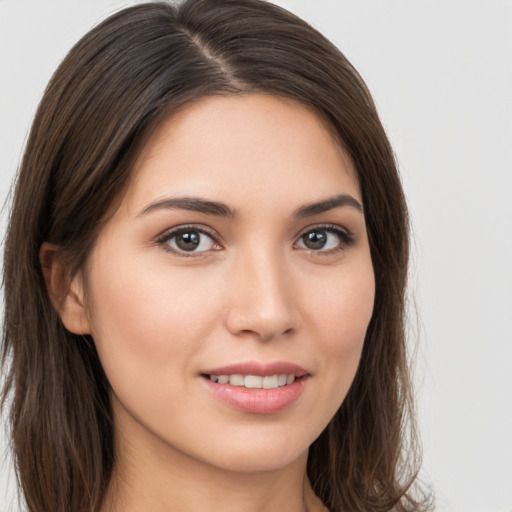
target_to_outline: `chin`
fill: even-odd
[[[245,473],[268,472],[278,471],[293,464],[298,460],[307,457],[308,448],[302,452],[291,453],[285,450],[268,448],[263,450],[260,448],[254,451],[248,451],[247,449],[239,450],[235,450],[231,453],[223,456],[215,465],[224,470],[236,473]]]
[[[252,436],[245,434],[237,438],[231,435],[222,440],[218,439],[209,443],[209,448],[204,450],[201,458],[210,464],[228,471],[240,473],[278,471],[300,459],[306,460],[310,444],[310,437],[290,436],[289,431],[278,435],[265,435],[265,431]]]

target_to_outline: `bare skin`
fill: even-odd
[[[315,495],[305,474],[306,455],[302,457],[284,471],[280,470],[271,472],[245,473],[225,471],[190,460],[186,455],[174,454],[171,466],[165,457],[159,457],[157,465],[151,465],[151,471],[141,472],[136,453],[132,454],[121,438],[119,439],[117,452],[120,456],[103,508],[102,512],[171,511],[190,512],[211,509],[213,503],[220,510],[228,512],[270,512],[278,510],[304,512],[329,512],[319,498]],[[145,460],[141,460],[140,465],[146,466]]]
[[[293,101],[256,94],[207,98],[187,106],[172,115],[154,133],[137,163],[122,202],[101,232],[84,270],[71,281],[65,300],[59,303],[61,318],[70,332],[91,334],[111,386],[116,440],[116,462],[102,512],[202,512],[213,509],[225,512],[326,511],[311,489],[306,473],[307,451],[341,405],[356,373],[367,327],[373,310],[374,277],[359,186],[352,163],[315,113]],[[46,276],[49,288],[58,287],[59,261],[55,259]],[[253,389],[247,378],[270,379],[272,389]],[[50,245],[42,250],[42,259],[49,259]],[[242,384],[232,384],[242,374]]]

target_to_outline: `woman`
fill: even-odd
[[[214,506],[223,510],[355,511],[424,509],[410,490],[418,467],[414,435],[409,429],[411,394],[406,361],[403,319],[408,250],[406,207],[391,149],[364,83],[340,52],[314,29],[284,10],[259,0],[189,0],[178,6],[155,2],[127,9],[107,19],[78,42],[55,73],[38,108],[19,174],[5,248],[5,320],[2,361],[9,366],[4,398],[12,391],[11,430],[19,480],[29,511],[206,510]],[[404,439],[413,444],[404,453]]]

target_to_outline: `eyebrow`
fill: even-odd
[[[194,197],[182,197],[178,198],[165,198],[152,203],[145,207],[136,217],[141,217],[153,211],[161,209],[178,209],[192,211],[212,215],[226,217],[236,217],[236,211],[232,209],[223,203],[203,199]]]
[[[224,203],[202,199],[195,197],[180,197],[178,198],[165,198],[154,202],[145,207],[136,217],[141,217],[159,209],[178,209],[196,212],[211,215],[234,218],[237,216],[237,211],[232,209]],[[353,208],[362,213],[363,213],[363,207],[360,202],[351,195],[341,194],[321,201],[305,205],[299,208],[294,212],[294,216],[298,218],[302,218],[311,216],[326,212],[336,208],[348,206]]]
[[[362,204],[356,199],[352,195],[342,194],[321,201],[302,206],[295,213],[295,217],[302,218],[311,216],[326,212],[339,207],[343,207],[347,206],[355,209],[361,213],[364,213]]]

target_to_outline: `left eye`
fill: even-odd
[[[164,241],[169,248],[177,252],[186,252],[190,253],[207,251],[213,249],[216,245],[212,237],[200,230],[188,228],[169,234]]]
[[[301,236],[297,242],[297,247],[314,251],[327,251],[338,248],[342,248],[345,244],[349,243],[347,235],[341,231],[330,228],[316,228],[308,231],[301,235]]]

